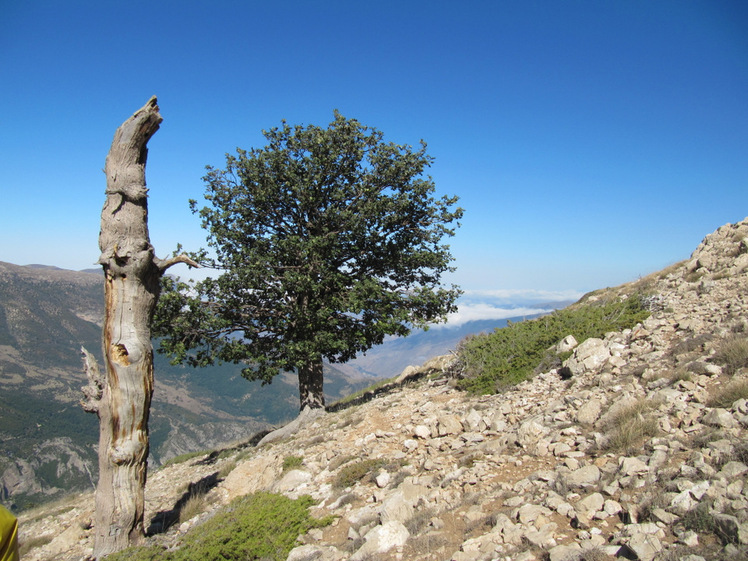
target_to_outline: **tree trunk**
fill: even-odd
[[[300,401],[300,410],[302,411],[308,407],[313,409],[318,408],[324,408],[323,379],[323,363],[321,355],[318,360],[310,361],[298,370]]]
[[[102,343],[106,369],[103,378],[86,352],[90,385],[83,390],[86,397],[83,408],[97,414],[100,421],[99,456],[99,479],[96,491],[96,507],[94,557],[98,558],[138,543],[144,535],[144,493],[149,446],[148,421],[154,381],[150,323],[160,290],[160,278],[167,267],[179,262],[197,265],[184,256],[163,260],[157,259],[150,243],[147,222],[147,191],[145,181],[146,145],[162,121],[156,98],[152,98],[117,129],[106,162],[105,172],[107,177],[106,200],[102,211],[99,244],[101,255],[99,259],[105,273],[105,312]]]

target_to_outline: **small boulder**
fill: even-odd
[[[577,469],[565,475],[564,478],[565,483],[571,487],[587,487],[595,485],[600,479],[601,474],[599,468],[594,465],[589,465]]]
[[[366,559],[375,558],[380,554],[384,554],[394,548],[405,545],[410,535],[406,527],[399,521],[392,520],[374,528],[366,534],[365,542],[350,558],[351,561],[362,561]]]

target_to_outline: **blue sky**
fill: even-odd
[[[458,194],[466,211],[462,227],[451,241],[458,271],[448,279],[468,291],[466,302],[489,302],[489,307],[512,301],[568,296],[629,281],[687,257],[707,232],[748,216],[748,3],[736,1],[397,1],[147,2],[0,0],[0,260],[19,264],[42,263],[72,269],[90,268],[98,257],[97,237],[105,180],[102,170],[115,128],[155,94],[165,121],[149,144],[150,230],[158,255],[168,255],[179,242],[189,250],[204,245],[204,235],[186,200],[202,197],[204,165],[222,166],[226,152],[263,145],[261,131],[281,122],[327,125],[336,109],[384,132],[386,140],[414,145],[424,138],[435,161],[430,171],[440,194]]]

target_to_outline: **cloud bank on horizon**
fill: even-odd
[[[584,293],[573,290],[551,291],[547,290],[496,289],[498,290],[469,290],[458,300],[458,312],[449,315],[447,324],[438,324],[433,327],[457,327],[473,321],[492,320],[499,320],[548,313],[582,297]]]

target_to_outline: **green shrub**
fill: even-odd
[[[348,464],[341,468],[337,476],[333,482],[333,488],[343,489],[351,486],[368,476],[372,475],[374,471],[383,467],[388,463],[383,459],[367,459],[359,462]]]
[[[303,458],[299,456],[290,455],[285,457],[283,461],[282,468],[283,472],[290,470],[295,469],[301,466],[303,462]]]
[[[311,497],[305,496],[292,500],[282,495],[261,492],[242,497],[234,501],[224,510],[203,524],[192,529],[185,535],[183,546],[175,551],[167,551],[158,546],[131,548],[108,557],[108,561],[152,561],[156,559],[166,561],[196,561],[215,560],[230,561],[285,560],[290,550],[297,545],[297,537],[313,528],[326,526],[332,522],[332,516],[319,520],[311,516],[308,510],[315,502]]]
[[[163,463],[161,467],[163,468],[172,465],[183,463],[197,457],[208,455],[210,453],[204,450],[202,451],[189,452],[172,458]]]
[[[635,294],[623,300],[606,300],[588,301],[566,309],[559,310],[537,319],[510,324],[489,334],[470,336],[461,342],[458,349],[458,369],[464,378],[459,382],[459,387],[472,393],[488,394],[500,391],[531,377],[535,368],[543,362],[547,365],[560,363],[561,356],[556,360],[548,355],[548,349],[567,335],[572,335],[580,342],[591,337],[601,337],[609,331],[617,331],[631,327],[647,318],[650,314],[642,305],[641,297]]]

